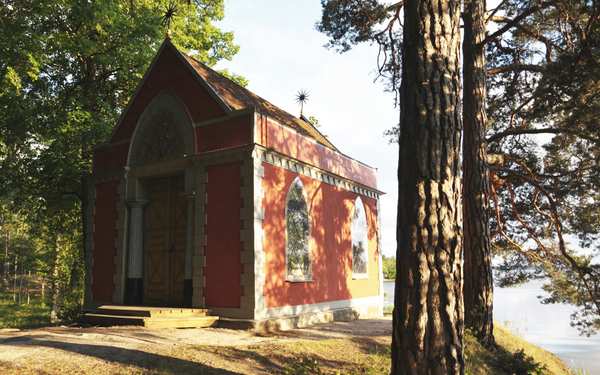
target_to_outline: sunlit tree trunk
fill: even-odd
[[[494,344],[493,329],[493,282],[491,260],[488,204],[489,192],[485,133],[487,122],[485,103],[486,93],[485,52],[482,42],[485,38],[485,0],[464,0],[463,82],[464,86],[463,111],[464,134],[463,147],[463,174],[464,290],[465,321],[466,327],[470,328],[483,345],[490,346]]]
[[[10,277],[10,263],[9,252],[10,236],[10,232],[7,228],[6,230],[5,245],[5,252],[4,271],[4,275],[3,275],[5,283],[7,287],[8,288]]]
[[[464,374],[462,271],[462,220],[460,166],[459,161],[461,125],[460,95],[461,91],[460,66],[460,2],[448,0],[405,1],[402,60],[401,103],[398,180],[397,268],[392,347],[392,374]]]
[[[50,299],[51,297],[50,306],[51,304],[50,319],[51,323],[58,322],[58,317],[60,294],[60,282],[59,278],[60,274],[59,268],[60,256],[60,236],[57,236],[55,240],[55,258],[54,258],[52,275],[51,284]]]

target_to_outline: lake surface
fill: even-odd
[[[543,295],[540,282],[532,282],[516,288],[495,288],[494,299],[494,314],[495,320],[525,339],[557,355],[574,370],[584,369],[589,374],[600,374],[600,334],[591,337],[579,336],[576,329],[570,326],[570,314],[574,311],[573,307],[561,304],[549,305],[541,304],[538,299],[538,295]],[[393,304],[394,292],[394,282],[384,282],[385,304]]]

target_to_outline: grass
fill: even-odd
[[[252,373],[256,370],[268,373],[273,373],[289,375],[317,375],[334,374],[339,375],[362,374],[366,375],[389,374],[390,362],[390,351],[389,338],[383,339],[379,338],[353,337],[355,338],[340,339],[300,340],[286,343],[262,344],[251,346],[244,348],[203,346],[196,349],[204,353],[217,354],[231,365],[230,370],[237,370],[246,373]],[[248,369],[241,369],[236,366],[242,363],[249,365]]]
[[[41,300],[32,298],[30,304],[23,303],[19,304],[13,302],[13,299],[11,294],[0,292],[0,328],[30,328],[48,325],[50,324],[50,308],[43,304]]]
[[[203,347],[198,349],[205,353],[209,352],[223,356],[230,363],[235,364],[249,361],[254,363],[253,368],[258,368],[269,373],[280,373],[288,375],[322,375],[326,374],[337,375],[363,374],[365,375],[388,374],[390,366],[390,337],[356,337],[343,339],[303,340],[281,344],[262,344],[245,348],[227,348]],[[471,334],[467,333],[465,342],[466,348],[466,375],[522,375],[526,374],[553,375],[569,375],[573,374],[558,357],[514,335],[502,327],[497,327],[495,333],[499,348],[491,351],[481,346]]]
[[[573,374],[564,363],[555,355],[541,348],[526,341],[500,325],[496,324],[494,333],[498,347],[496,351],[491,351],[481,346],[473,336],[467,333],[465,340],[466,352],[466,359],[467,375],[473,375],[496,374],[500,375],[509,374],[545,374],[568,375]]]
[[[0,361],[0,370],[3,374],[16,373],[38,373],[42,368],[44,373],[73,373],[92,372],[100,374],[121,373],[147,373],[162,374],[201,373],[222,375],[228,373],[261,373],[291,375],[340,375],[361,374],[366,375],[389,374],[391,337],[386,334],[378,336],[353,336],[331,337],[316,331],[305,336],[292,334],[275,337],[271,340],[248,344],[223,346],[186,344],[174,345],[157,345],[153,342],[145,346],[122,348],[109,342],[69,343],[70,338],[63,343],[56,338],[50,341],[35,339],[28,356],[18,363]],[[490,351],[482,347],[470,334],[466,334],[466,375],[490,374],[495,375],[547,374],[560,375],[572,375],[565,365],[555,356],[523,340],[501,327],[497,327],[496,333],[499,349]],[[150,338],[159,335],[159,331],[149,331],[144,337]],[[30,346],[22,346],[23,351]]]
[[[277,348],[276,352],[280,355],[284,354],[285,360],[281,360],[284,374],[388,374],[390,366],[390,353],[389,340],[374,340],[368,339],[350,340],[337,339],[309,343],[302,341],[283,347]],[[498,349],[491,351],[481,346],[471,334],[467,333],[465,341],[466,375],[472,375],[519,375],[523,374],[556,375],[569,375],[573,374],[563,362],[556,356],[516,336],[503,327],[496,327],[495,334],[498,344]]]

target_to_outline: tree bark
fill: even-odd
[[[18,256],[19,255],[15,254],[14,266],[13,283],[13,302],[16,303],[17,303],[17,298],[16,294],[17,288],[17,281],[18,261]]]
[[[463,105],[464,136],[463,143],[463,188],[464,272],[464,302],[466,327],[471,329],[480,342],[487,347],[494,345],[493,328],[493,279],[492,275],[488,205],[489,191],[489,184],[485,135],[487,120],[485,103],[486,93],[485,51],[482,42],[485,38],[485,0],[464,0],[463,82],[464,86]]]
[[[461,188],[459,156],[462,125],[460,106],[461,83],[460,74],[460,2],[452,0],[423,0],[407,2],[405,6],[402,57],[402,78],[400,90],[400,129],[398,179],[397,268],[392,347],[392,374],[464,374],[462,272],[462,211],[460,198]]]
[[[4,278],[6,286],[8,287],[10,280],[10,264],[9,253],[10,235],[10,231],[7,227],[6,231],[5,246],[5,252],[4,273]]]

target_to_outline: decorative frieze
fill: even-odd
[[[262,161],[285,169],[320,181],[327,184],[371,198],[378,199],[382,192],[371,188],[366,187],[351,180],[341,177],[319,168],[298,160],[289,157],[267,148],[255,144],[255,154],[258,159]]]

